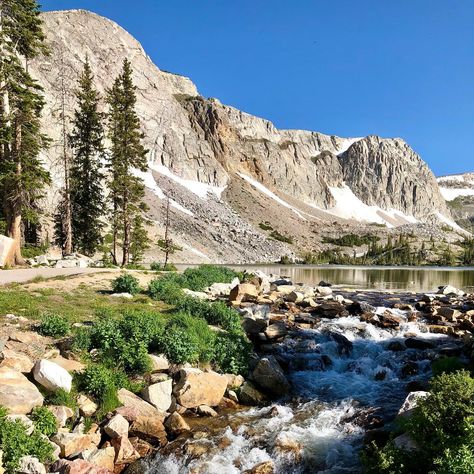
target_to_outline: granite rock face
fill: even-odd
[[[271,261],[293,253],[291,245],[274,239],[258,225],[268,220],[278,223],[280,234],[288,229],[296,233],[294,241],[298,248],[314,248],[313,236],[319,231],[321,221],[328,224],[347,218],[331,211],[338,203],[333,191],[347,184],[363,203],[383,209],[395,209],[422,221],[432,221],[438,212],[450,219],[450,215],[430,170],[404,141],[399,139],[363,138],[344,138],[299,130],[279,130],[269,121],[222,104],[218,100],[202,98],[189,78],[163,71],[156,67],[136,39],[111,20],[83,10],[44,12],[45,31],[52,55],[32,61],[30,69],[44,89],[46,104],[43,116],[44,130],[54,143],[43,155],[46,167],[52,171],[53,182],[43,206],[50,211],[55,210],[63,180],[60,154],[61,129],[58,111],[63,88],[67,113],[71,116],[75,106],[74,93],[85,59],[89,58],[97,89],[103,97],[120,71],[123,59],[128,58],[132,64],[134,81],[137,87],[137,111],[142,123],[145,145],[149,151],[149,171],[142,174],[147,188],[148,216],[153,223],[152,238],[163,236],[165,195],[171,197],[171,227],[173,239],[184,248],[177,258],[181,261],[210,262],[232,262]],[[364,220],[366,215],[351,218]]]
[[[424,221],[434,220],[436,211],[449,217],[449,211],[437,185],[436,178],[428,167],[414,151],[402,139],[385,139],[375,136],[369,136],[354,143],[340,158],[345,182],[360,199],[367,204],[379,206],[385,209],[396,209]]]

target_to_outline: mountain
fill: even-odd
[[[163,234],[164,197],[171,197],[173,237],[184,249],[175,259],[182,261],[250,262],[276,260],[297,250],[321,249],[322,236],[326,233],[377,231],[422,223],[445,223],[457,229],[432,172],[416,153],[401,139],[385,139],[375,136],[347,138],[300,130],[278,130],[271,122],[222,104],[217,99],[201,97],[191,79],[160,70],[147,55],[137,40],[111,20],[83,10],[44,12],[43,17],[51,54],[32,63],[31,71],[43,87],[46,100],[43,123],[46,132],[52,139],[53,146],[44,154],[44,161],[53,174],[53,184],[45,200],[45,208],[51,214],[56,206],[63,179],[60,161],[60,98],[65,97],[66,109],[71,116],[74,106],[74,91],[77,79],[87,56],[96,77],[96,86],[103,96],[120,70],[123,59],[127,57],[132,63],[138,98],[137,106],[149,152],[149,170],[141,174],[147,187],[147,201],[150,206],[151,234],[155,237]]]
[[[454,218],[459,225],[471,232],[474,228],[474,173],[466,173],[458,175],[450,175],[437,178],[439,188],[449,207]]]

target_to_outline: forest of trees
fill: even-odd
[[[100,248],[114,264],[126,265],[142,256],[149,243],[145,225],[144,182],[133,173],[134,168],[145,172],[147,151],[142,144],[143,138],[139,119],[135,111],[136,97],[130,62],[125,58],[121,73],[111,84],[103,100],[94,86],[94,77],[87,59],[77,82],[75,93],[75,110],[71,120],[66,116],[64,75],[59,86],[63,92],[60,114],[62,135],[61,156],[64,172],[64,187],[55,217],[55,241],[66,255],[76,251],[91,256]],[[23,242],[36,239],[42,217],[40,203],[46,188],[50,183],[50,176],[40,159],[41,152],[51,145],[51,140],[42,132],[40,123],[44,102],[41,87],[29,72],[28,63],[35,57],[48,54],[38,3],[34,0],[1,0],[0,5],[0,190],[2,194],[1,219],[4,225],[3,232],[15,241],[6,265],[24,264],[21,248]],[[100,113],[102,99],[106,104],[106,113]],[[104,232],[110,232],[111,239],[104,238]],[[106,150],[105,137],[111,145]]]

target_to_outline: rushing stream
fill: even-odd
[[[323,320],[317,329],[299,329],[289,334],[273,352],[287,369],[292,388],[291,396],[269,407],[253,408],[202,422],[202,434],[186,443],[199,443],[203,448],[197,456],[196,451],[187,451],[185,445],[157,456],[150,463],[146,472],[178,474],[192,473],[219,474],[241,473],[259,463],[272,460],[276,473],[360,473],[359,453],[367,429],[378,427],[393,419],[407,394],[407,384],[414,381],[421,382],[430,377],[430,362],[436,352],[453,345],[453,340],[442,335],[428,333],[423,322],[408,322],[408,312],[391,309],[406,320],[398,330],[381,329],[354,316]],[[401,341],[408,335],[432,341],[436,349],[419,349],[389,350],[390,342]],[[377,312],[383,313],[386,308],[378,307]]]

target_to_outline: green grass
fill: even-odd
[[[61,315],[70,322],[79,322],[93,319],[95,314],[103,310],[114,311],[118,313],[133,309],[162,310],[167,306],[144,295],[138,295],[132,300],[124,300],[120,298],[114,298],[107,294],[102,294],[88,287],[79,287],[71,292],[55,291],[48,288],[31,291],[23,290],[16,286],[4,289],[0,293],[0,315],[11,313],[31,319],[40,319],[42,315],[49,313]]]

